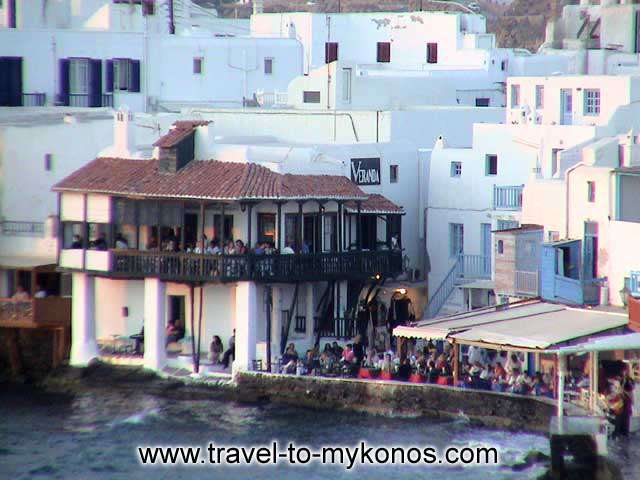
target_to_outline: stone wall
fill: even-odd
[[[247,401],[269,401],[311,408],[347,410],[393,416],[468,417],[472,422],[491,427],[547,432],[550,418],[554,415],[555,405],[552,400],[486,391],[469,390],[435,385],[363,380],[252,373],[239,373],[236,378],[239,399]]]

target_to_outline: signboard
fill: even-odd
[[[356,158],[351,160],[351,180],[358,185],[368,186],[369,185],[380,185],[380,158]]]

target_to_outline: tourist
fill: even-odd
[[[74,236],[73,234],[73,240],[71,245],[71,249],[82,249],[83,247],[83,245],[81,237],[79,235],[75,234]]]
[[[352,344],[347,344],[344,348],[342,352],[341,359],[343,363],[348,364],[353,363],[355,356],[355,355],[352,348]]]
[[[46,298],[47,296],[47,291],[38,284],[37,286],[36,284],[36,293],[34,294],[34,298]]]
[[[227,255],[233,255],[236,253],[235,250],[235,245],[233,241],[234,240],[229,240],[226,245],[224,249],[224,254]]]
[[[219,364],[220,360],[220,356],[224,350],[222,341],[218,335],[214,335],[211,342],[209,350],[209,359],[213,365]]]
[[[433,360],[429,360],[427,370],[427,381],[434,384],[438,382],[439,372]]]
[[[294,344],[290,343],[286,349],[281,359],[282,371],[285,373],[294,373],[298,362],[299,357]]]
[[[384,355],[383,364],[382,362],[381,369],[383,373],[389,374],[389,375],[393,373],[393,364],[390,353],[386,352]]]
[[[220,250],[219,242],[217,239],[213,239],[209,244],[207,248],[206,253],[212,255],[217,255],[221,253],[221,248]]]
[[[225,369],[227,369],[229,365],[231,356],[235,357],[235,338],[236,330],[234,329],[232,335],[229,340],[229,346],[228,350],[224,352],[222,363]]]
[[[180,330],[177,328],[175,320],[170,320],[166,328],[166,345],[176,342],[182,337],[180,334]]]
[[[314,374],[320,366],[319,361],[314,350],[310,349],[306,352],[304,363],[305,371],[310,374]]]
[[[98,236],[93,242],[92,245],[93,249],[100,250],[107,250],[107,243],[105,235],[105,233],[101,232]]]
[[[148,250],[154,250],[158,249],[158,241],[156,236],[154,235],[152,235],[150,239],[147,243],[146,248]]]
[[[129,248],[128,243],[124,236],[123,237],[122,233],[118,233],[116,236],[115,241],[115,248],[118,249],[127,249]]]
[[[247,250],[242,240],[237,239],[235,243],[235,254],[238,255],[243,255],[247,253]]]
[[[397,375],[400,380],[408,381],[410,376],[411,376],[412,370],[409,359],[405,357],[400,363],[400,366],[399,366]]]
[[[285,247],[283,248],[282,253],[283,254],[293,254],[295,253],[290,243],[287,243]]]
[[[258,242],[257,242],[253,253],[257,255],[262,255],[265,253],[265,249],[262,243]]]
[[[358,335],[356,335],[352,349],[354,356],[355,362],[362,365],[365,355],[365,350],[364,346],[362,342],[362,337],[359,333]]]
[[[522,369],[522,364],[516,353],[512,353],[508,358],[509,358],[506,365],[505,366],[506,371],[510,374],[515,370],[521,371]]]
[[[30,300],[30,298],[29,294],[24,288],[22,285],[18,285],[16,289],[16,291],[12,297],[13,300],[18,301],[26,301]]]
[[[623,411],[621,421],[621,429],[620,433],[625,436],[629,436],[631,419],[633,412],[634,392],[635,384],[633,379],[630,375],[629,368],[629,364],[625,364],[623,371],[622,381]]]

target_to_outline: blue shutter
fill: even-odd
[[[130,60],[129,89],[128,87],[129,92],[140,92],[140,60]]]
[[[102,61],[98,59],[90,59],[89,62],[89,107],[102,107]]]
[[[105,92],[113,92],[114,80],[114,61],[110,59],[106,61],[106,79]]]
[[[70,63],[69,59],[59,59],[59,81],[58,104],[68,106],[69,104],[69,100],[70,80],[69,75]]]

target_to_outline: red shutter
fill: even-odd
[[[438,59],[438,44],[436,43],[428,43],[427,46],[427,63],[431,63],[432,64],[437,63]]]
[[[377,61],[383,63],[390,63],[390,42],[377,42]]]

